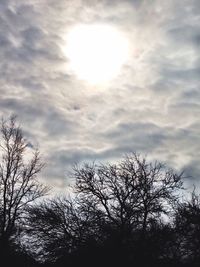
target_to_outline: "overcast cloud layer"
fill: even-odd
[[[63,186],[67,180],[65,175],[74,162],[78,162],[96,160],[107,161],[119,159],[127,152],[136,151],[155,159],[167,162],[169,166],[180,170],[185,169],[186,173],[192,176],[191,181],[198,180],[200,176],[200,52],[200,0],[155,0],[105,1],[85,0],[0,0],[0,115],[7,116],[13,113],[17,114],[27,137],[34,147],[38,145],[47,163],[43,176],[48,182],[56,186]],[[110,82],[101,86],[94,86],[78,79],[69,68],[67,59],[62,50],[68,29],[78,23],[105,23],[116,27],[125,34],[131,44],[131,52],[129,60],[123,67],[120,75]]]

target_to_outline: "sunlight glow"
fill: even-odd
[[[79,79],[82,79],[94,84],[99,83],[113,79],[120,71],[121,66],[125,63],[128,57],[128,42],[126,38],[116,29],[110,26],[106,25],[80,25],[71,29],[68,34],[66,39],[67,44],[64,52],[69,60],[71,69],[75,72]]]

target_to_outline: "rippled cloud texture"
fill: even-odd
[[[38,145],[48,165],[42,176],[55,186],[62,187],[67,180],[65,175],[74,162],[78,162],[95,160],[108,161],[117,160],[127,153],[135,151],[165,162],[170,166],[179,170],[185,169],[186,173],[191,175],[191,181],[199,179],[200,169],[200,86],[200,0],[194,0],[154,0],[111,1],[79,0],[0,0],[0,115],[7,116],[13,113],[17,114],[25,132],[26,137],[31,140],[33,147]],[[84,81],[79,80],[69,67],[68,61],[62,50],[67,32],[78,23],[105,23],[116,27],[125,34],[131,44],[131,53],[128,61],[123,67],[120,74],[110,82],[103,85],[91,85]]]

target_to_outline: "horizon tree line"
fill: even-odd
[[[184,190],[183,173],[177,173],[159,161],[150,162],[144,157],[136,153],[125,156],[119,163],[105,164],[86,163],[81,165],[76,165],[73,170],[73,177],[75,181],[73,188],[73,197],[64,196],[43,198],[49,193],[49,188],[41,184],[37,177],[44,165],[42,161],[38,150],[33,151],[32,156],[28,161],[26,157],[28,144],[23,135],[22,129],[16,121],[16,117],[12,116],[8,120],[2,119],[0,129],[0,250],[1,260],[6,262],[9,267],[12,263],[16,266],[60,266],[78,266],[82,265],[93,266],[120,266],[199,266],[200,260],[200,198],[194,189],[191,193],[191,198],[187,200],[183,199]]]

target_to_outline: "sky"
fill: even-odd
[[[163,162],[178,171],[184,170],[189,182],[198,184],[200,171],[200,35],[200,0],[192,0],[81,0],[0,0],[0,116],[8,117],[12,114],[16,114],[23,128],[25,137],[30,141],[32,147],[39,147],[46,165],[41,175],[42,179],[56,188],[64,188],[69,182],[68,174],[74,163],[98,161],[105,162],[114,162],[119,160],[127,153],[135,152]],[[129,54],[116,76],[106,82],[92,83],[79,77],[71,68],[70,60],[67,54],[67,36],[71,29],[77,25],[95,25],[97,24],[112,27],[122,34],[129,44]]]

